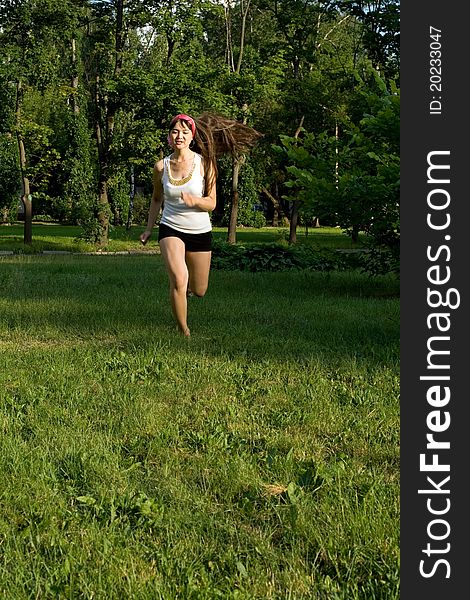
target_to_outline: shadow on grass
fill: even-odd
[[[189,323],[193,335],[189,342],[178,335],[170,312],[167,276],[160,256],[45,256],[2,257],[0,275],[0,302],[3,325],[7,331],[27,331],[29,336],[41,337],[55,335],[67,338],[88,338],[96,343],[107,339],[123,345],[141,346],[163,342],[206,354],[241,356],[256,360],[272,357],[281,360],[308,360],[317,356],[352,357],[380,364],[393,358],[398,361],[399,329],[398,282],[391,279],[372,280],[356,274],[324,274],[310,272],[252,273],[212,271],[209,290],[205,298],[190,298],[188,303]]]

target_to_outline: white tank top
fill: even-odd
[[[160,222],[178,231],[195,234],[209,232],[212,228],[210,218],[208,212],[196,207],[191,208],[186,205],[181,198],[181,192],[187,192],[197,197],[203,197],[204,191],[204,178],[201,174],[201,155],[195,153],[194,158],[194,167],[190,180],[183,184],[171,183],[170,178],[170,156],[164,157],[164,169],[162,178],[163,192],[163,212]]]

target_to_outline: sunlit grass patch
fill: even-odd
[[[345,599],[399,599],[399,308],[397,282],[391,278],[372,279],[356,274],[212,272],[207,297],[189,299],[189,314],[193,337],[188,341],[178,335],[169,309],[167,279],[160,256],[96,257],[92,256],[2,257],[0,312],[0,474],[3,484],[0,496],[1,594],[13,598],[43,597],[148,598]]]

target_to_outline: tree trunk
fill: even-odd
[[[21,134],[21,116],[22,88],[21,81],[18,79],[16,87],[16,105],[15,110],[16,132],[19,155],[19,162],[22,185],[22,192],[21,199],[24,209],[24,244],[32,245],[32,205],[29,179],[26,173],[26,153],[23,138]]]
[[[339,122],[335,121],[335,186],[338,191],[339,185],[339,128],[338,123]]]
[[[167,32],[166,39],[167,37],[167,48],[166,65],[168,69],[169,67],[171,58],[176,44],[176,40],[171,37],[172,32]]]
[[[296,234],[298,222],[299,212],[299,206],[297,202],[294,202],[292,207],[290,223],[289,236],[289,244],[294,244],[297,242],[297,238]]]
[[[229,225],[228,234],[228,242],[235,245],[236,239],[236,232],[238,212],[239,198],[238,187],[240,170],[246,159],[245,155],[233,156],[232,181],[232,201]],[[245,114],[243,120],[243,124],[246,124],[247,120],[246,113],[249,107],[245,104],[242,108]]]
[[[114,74],[115,76],[119,74],[122,68],[123,58],[123,52],[125,40],[124,13],[124,0],[117,0],[116,5],[116,18],[115,41],[115,55]]]
[[[226,27],[227,35],[227,57],[229,65],[236,74],[240,73],[244,50],[246,26],[246,20],[251,0],[246,0],[246,4],[241,0],[241,7],[242,19],[240,37],[240,49],[236,68],[234,67],[233,58],[233,51],[231,39],[231,31],[230,6],[228,2],[225,6]],[[236,232],[238,212],[239,198],[238,186],[240,170],[245,161],[246,157],[242,155],[233,157],[232,176],[232,198],[227,241],[231,244],[236,244]],[[246,103],[241,107],[244,114],[243,124],[246,124],[247,118],[248,105]]]
[[[96,237],[96,243],[100,246],[106,245],[108,240],[110,209],[108,191],[108,183],[111,161],[111,151],[117,107],[114,100],[110,104],[106,95],[102,96],[100,90],[100,78],[98,72],[95,79],[96,84],[95,101],[95,130],[98,152],[98,167],[99,171],[98,182],[98,203],[97,216],[99,223],[99,231]],[[114,60],[114,77],[118,76],[122,68],[124,42],[125,38],[124,23],[124,0],[116,0],[116,18]]]
[[[119,207],[112,201],[111,201],[113,217],[113,222],[114,226],[118,226],[121,225],[121,213]]]
[[[130,230],[131,226],[132,226],[134,207],[135,188],[134,167],[135,166],[131,165],[130,182],[129,205],[128,216],[126,226],[126,230]]]
[[[236,232],[238,212],[239,198],[238,186],[240,169],[245,160],[245,156],[243,154],[242,156],[233,158],[232,177],[232,199],[227,242],[234,245],[236,242]]]
[[[282,215],[282,209],[279,201],[266,187],[262,187],[262,190],[267,197],[273,205],[273,213],[272,226],[275,227],[279,226],[279,221]]]
[[[32,243],[32,205],[29,180],[25,173],[26,165],[26,154],[23,140],[20,134],[18,132],[17,134],[20,162],[20,168],[22,183],[22,192],[21,199],[24,209],[24,244],[31,245]]]
[[[227,1],[224,5],[224,10],[226,33],[226,61],[229,68],[231,72],[235,72],[235,68],[233,54],[233,50],[231,28],[231,24],[230,5]]]
[[[78,90],[78,78],[77,69],[76,46],[76,41],[73,37],[71,41],[72,61],[72,68],[71,87],[73,92],[71,100],[72,100],[73,112],[76,116],[79,112],[79,106],[77,94]]]
[[[352,227],[351,234],[351,238],[354,243],[358,242],[359,238],[359,229],[357,225],[353,225]]]
[[[243,0],[241,0],[240,7],[242,15],[241,31],[240,36],[240,49],[237,64],[237,66],[235,71],[238,75],[240,72],[243,56],[245,40],[246,21],[251,0],[246,0],[246,4],[244,8],[243,4]]]
[[[299,124],[294,134],[294,138],[298,138],[298,137],[300,134],[304,122],[305,116],[303,115],[300,120]]]
[[[295,244],[297,241],[296,231],[297,229],[299,214],[299,203],[295,200],[292,205],[290,224],[289,235],[289,244]],[[304,115],[303,115],[295,132],[294,137],[298,138],[302,128],[304,120]]]
[[[109,233],[109,203],[107,187],[107,181],[108,177],[106,173],[107,169],[100,159],[99,171],[98,192],[98,203],[97,216],[99,224],[99,230],[97,233],[95,240],[98,246],[104,246],[107,244]]]
[[[97,75],[95,83],[96,87],[95,98],[95,135],[97,143],[98,157],[98,203],[96,216],[99,224],[99,230],[95,236],[95,242],[100,246],[105,245],[108,239],[109,227],[109,202],[107,189],[108,171],[108,154],[103,134],[101,122],[101,117],[99,85],[99,75]]]

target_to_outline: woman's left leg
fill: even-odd
[[[188,291],[192,292],[195,295],[201,297],[205,295],[208,285],[211,260],[211,252],[209,251],[198,252],[190,251],[186,251],[186,262],[189,274],[189,278]]]

